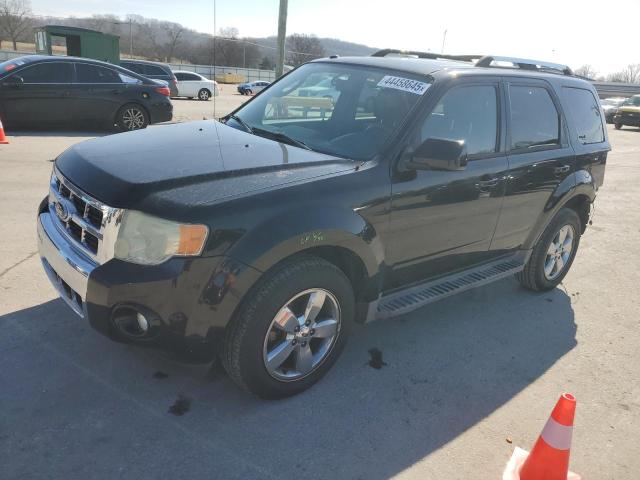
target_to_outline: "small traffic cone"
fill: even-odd
[[[575,397],[569,393],[563,393],[558,401],[531,452],[529,453],[517,447],[503,475],[503,480],[580,480],[580,476],[568,470],[571,441],[576,402]]]
[[[1,119],[0,120],[0,144],[9,144],[9,142],[6,137],[4,131],[4,130]]]

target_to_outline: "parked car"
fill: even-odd
[[[185,71],[174,71],[177,81],[178,92],[177,96],[182,97],[187,97],[191,99],[196,97],[200,100],[205,101],[209,100],[213,96],[217,96],[219,91],[217,82],[208,79],[197,73]]]
[[[115,340],[187,352],[204,360],[219,355],[230,377],[242,388],[267,398],[285,397],[309,388],[331,368],[343,349],[352,325],[399,315],[445,297],[513,274],[527,290],[546,291],[555,288],[569,271],[590,218],[596,192],[603,183],[609,144],[595,88],[563,68],[537,61],[513,59],[514,68],[493,67],[502,57],[483,58],[478,64],[416,58],[348,57],[311,61],[275,82],[270,88],[223,119],[180,124],[80,143],[56,157],[48,193],[38,211],[38,245],[45,271],[65,302],[97,330]],[[270,108],[293,96],[311,75],[337,76],[340,93],[333,112],[302,111],[296,107]],[[373,111],[362,112],[363,89],[377,85]]]
[[[261,91],[265,88],[270,85],[270,82],[262,81],[257,81],[255,82],[251,82],[245,83],[238,85],[237,90],[240,94],[245,95],[252,95]]]
[[[109,128],[117,127],[122,130],[132,130],[144,128],[150,124],[172,120],[172,108],[169,96],[169,88],[123,68],[104,62],[82,58],[32,55],[10,60],[0,64],[0,117],[7,128],[55,127],[76,125]]]
[[[600,102],[605,115],[606,123],[613,123],[613,117],[617,112],[619,108],[628,98],[615,97],[617,98],[612,98],[602,99]]]
[[[176,97],[178,94],[177,80],[173,72],[169,66],[163,63],[140,60],[133,60],[125,59],[120,61],[120,65],[123,67],[147,78],[164,81],[170,89],[171,97]]]
[[[635,126],[640,127],[640,95],[634,95],[626,100],[618,109],[614,117],[614,125],[616,129],[620,129],[624,126]]]

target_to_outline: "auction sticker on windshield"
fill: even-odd
[[[383,77],[377,85],[380,87],[391,88],[413,93],[419,95],[425,94],[430,85],[430,84],[406,78],[387,75]]]

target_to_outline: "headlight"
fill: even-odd
[[[209,229],[204,225],[181,224],[155,217],[136,211],[126,211],[119,229],[115,247],[114,256],[119,259],[137,264],[150,265],[160,264],[173,256],[196,256],[202,253]]]

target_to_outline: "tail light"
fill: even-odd
[[[155,92],[168,97],[170,96],[170,91],[169,87],[158,87],[154,88],[154,90]]]

